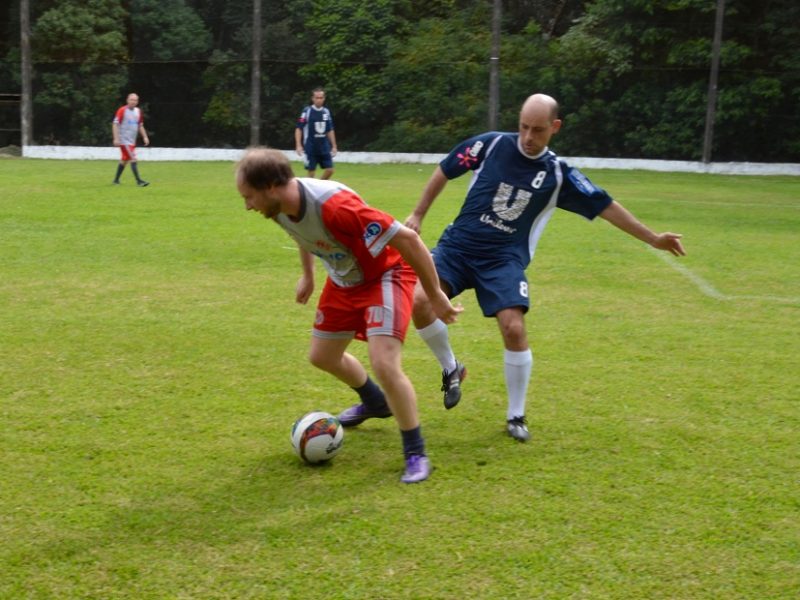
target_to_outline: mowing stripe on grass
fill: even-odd
[[[759,296],[745,295],[731,295],[725,294],[719,291],[712,285],[704,279],[680,263],[671,255],[648,246],[647,248],[666,263],[674,270],[681,274],[694,283],[703,294],[709,297],[724,301],[747,300],[755,300],[784,303],[800,304],[800,297]]]

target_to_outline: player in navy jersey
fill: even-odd
[[[533,357],[527,338],[524,317],[529,308],[528,282],[525,273],[545,225],[558,207],[592,220],[598,215],[637,239],[678,256],[685,254],[680,233],[654,233],[604,191],[548,149],[549,140],[561,127],[557,102],[549,96],[536,94],[529,97],[521,108],[518,133],[490,132],[475,136],[457,145],[438,166],[429,180],[416,207],[404,224],[418,232],[428,210],[448,181],[471,171],[472,177],[465,200],[454,222],[447,227],[432,252],[443,290],[451,299],[468,289],[474,289],[484,316],[496,318],[504,341],[504,373],[508,396],[506,432],[514,439],[525,442],[530,438],[525,415],[527,389],[533,365]],[[413,320],[419,334],[435,354],[443,369],[444,404],[449,410],[459,402],[466,369],[455,357],[450,345],[446,325],[436,318],[422,290],[416,292]]]
[[[297,121],[295,136],[296,152],[301,156],[305,156],[305,167],[309,177],[314,177],[317,163],[324,169],[321,179],[329,179],[334,172],[333,163],[333,158],[338,152],[332,116],[330,110],[324,106],[326,96],[324,90],[317,88],[312,92],[312,104],[304,108]]]

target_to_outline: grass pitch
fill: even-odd
[[[435,471],[430,481],[412,487],[400,484],[400,438],[393,421],[368,422],[346,433],[343,451],[326,467],[305,467],[292,453],[288,435],[293,420],[313,408],[337,412],[354,401],[352,392],[305,363],[313,308],[292,303],[300,263],[291,241],[277,226],[246,210],[234,190],[232,163],[141,163],[150,188],[136,188],[128,171],[121,186],[110,186],[116,163],[0,160],[0,598],[302,598],[785,599],[800,592],[800,374],[800,181],[790,177],[745,177],[603,171],[588,174],[652,228],[682,232],[689,256],[669,260],[600,220],[592,223],[560,211],[546,229],[529,274],[533,303],[527,322],[536,362],[527,408],[534,440],[524,446],[505,437],[501,341],[494,321],[482,317],[471,293],[460,298],[467,310],[450,332],[456,352],[469,368],[463,401],[451,412],[441,406],[439,367],[412,330],[406,344],[405,365],[418,391],[424,432]],[[401,220],[410,212],[432,166],[342,166],[335,176]],[[423,237],[430,246],[460,206],[467,178],[450,183],[424,223]],[[364,345],[353,343],[353,352],[364,360]]]

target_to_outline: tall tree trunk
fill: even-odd
[[[30,9],[29,0],[20,0],[21,60],[21,76],[22,84],[21,107],[21,138],[23,148],[33,144],[33,111],[32,88],[32,64],[30,38]]]
[[[261,113],[260,98],[261,69],[260,65],[262,38],[261,0],[253,0],[252,45],[251,90],[250,131],[250,146],[256,146],[260,144],[260,117]]]
[[[712,49],[712,59],[709,83],[707,105],[707,110],[702,157],[703,163],[710,163],[713,143],[713,131],[716,109],[718,75],[720,59],[720,52],[723,22],[724,8],[724,0],[717,0],[715,27]]]
[[[488,129],[492,131],[496,130],[498,126],[499,98],[499,71],[500,37],[502,6],[501,0],[493,0],[492,32],[491,41],[490,71],[489,94]]]

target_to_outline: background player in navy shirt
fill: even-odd
[[[312,104],[304,108],[297,121],[295,132],[296,152],[301,156],[305,155],[305,166],[309,177],[314,177],[317,163],[324,169],[321,179],[329,179],[334,172],[333,163],[333,158],[338,152],[332,116],[330,110],[324,106],[326,96],[324,90],[320,88],[315,88],[312,93]]]
[[[523,317],[529,308],[528,282],[525,274],[542,231],[557,207],[593,219],[598,215],[637,239],[676,255],[685,255],[678,233],[654,233],[620,204],[548,149],[549,140],[561,127],[557,102],[550,96],[536,94],[528,97],[521,109],[518,133],[489,132],[471,138],[457,145],[436,169],[426,185],[418,204],[404,224],[418,232],[428,210],[448,181],[472,170],[473,175],[464,203],[454,222],[447,227],[432,252],[443,290],[451,299],[467,289],[474,289],[484,316],[496,318],[504,341],[504,372],[508,396],[507,431],[514,440],[527,441],[530,437],[525,418],[526,397],[533,361]],[[413,319],[419,333],[434,353],[443,368],[444,405],[449,409],[457,404],[461,396],[460,384],[466,375],[465,366],[456,360],[449,343],[446,324],[436,318],[424,294],[417,289]]]

